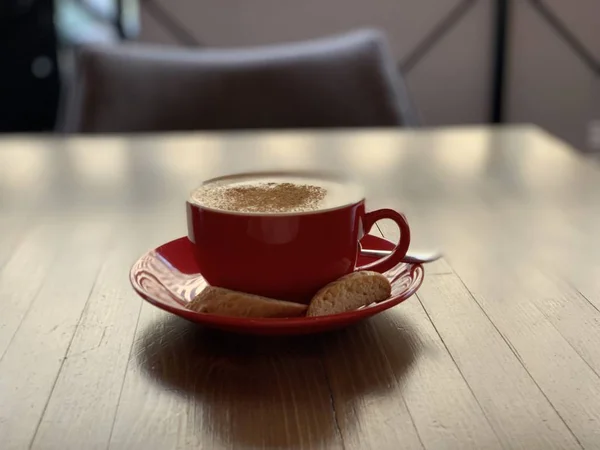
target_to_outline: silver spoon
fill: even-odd
[[[442,256],[441,252],[437,251],[431,252],[414,252],[406,255],[402,260],[404,263],[417,264],[431,263],[441,258]],[[392,251],[385,250],[381,250],[369,249],[361,248],[360,252],[362,255],[381,258],[389,255]]]

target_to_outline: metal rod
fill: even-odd
[[[119,37],[122,41],[127,38],[124,25],[123,20],[123,0],[116,0],[115,7],[116,5],[115,26]]]
[[[531,4],[556,32],[570,48],[596,75],[600,77],[600,62],[588,48],[581,42],[562,19],[544,2],[540,0],[530,0]]]
[[[405,74],[411,71],[418,63],[437,43],[441,41],[446,34],[467,14],[476,3],[476,0],[464,0],[458,4],[437,24],[433,28],[405,59],[398,65],[399,70]]]
[[[202,42],[198,41],[192,33],[171,13],[160,4],[160,3],[153,0],[145,0],[143,6],[148,14],[150,15],[158,22],[181,44],[190,47],[199,47],[203,46]]]
[[[504,121],[505,74],[507,54],[507,33],[509,14],[509,0],[495,0],[494,31],[494,39],[493,44],[494,48],[493,57],[492,84],[492,97],[490,119],[491,123],[499,124]]]

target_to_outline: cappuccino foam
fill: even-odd
[[[298,175],[248,175],[227,177],[207,182],[192,193],[190,201],[212,209],[244,213],[263,213],[272,214],[313,212],[332,209],[360,201],[363,197],[361,188],[353,183],[329,178],[321,178]]]

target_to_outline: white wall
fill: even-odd
[[[528,1],[513,1],[510,40],[510,55],[508,76],[507,119],[512,122],[533,122],[549,130],[578,148],[587,151],[600,151],[600,145],[597,149],[589,142],[590,124],[600,118],[600,78],[553,24],[535,4]],[[600,62],[600,0],[544,0],[541,5],[560,21],[562,27],[577,40],[596,62]]]
[[[146,0],[142,2],[142,41],[180,46],[190,39],[203,46],[217,47],[248,46],[313,38],[366,26],[378,27],[387,33],[396,58],[401,65],[439,24],[443,23],[457,11],[463,11],[459,18],[406,74],[407,82],[425,125],[485,123],[489,118],[494,0],[310,0],[296,1],[272,0]],[[509,56],[507,77],[506,118],[508,122],[532,122],[544,127],[581,149],[591,149],[588,140],[588,126],[593,119],[600,119],[600,80],[533,5],[534,0],[511,0],[511,17],[509,27]],[[596,60],[600,62],[600,0],[541,0],[574,34]],[[177,37],[180,30],[190,36]]]
[[[478,1],[462,0],[319,0],[288,1],[276,0],[150,0],[152,4],[142,4],[142,41],[178,45],[178,40],[162,16],[166,13],[202,45],[213,47],[248,46],[306,39],[332,34],[366,26],[380,28],[387,33],[397,61],[403,62],[426,37],[459,6],[472,4],[453,27],[444,35],[406,75],[412,95],[425,123],[429,125],[485,122],[488,116],[489,86],[489,68],[491,41],[491,0]]]

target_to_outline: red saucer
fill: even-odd
[[[344,327],[379,313],[400,303],[414,294],[423,282],[424,270],[421,265],[401,264],[385,273],[392,284],[392,298],[360,309],[339,314],[325,316],[276,319],[253,319],[221,316],[195,312],[186,308],[185,304],[193,299],[207,284],[200,274],[194,258],[191,244],[187,237],[182,237],[150,251],[141,257],[132,267],[130,273],[130,280],[133,287],[140,296],[155,306],[184,318],[213,328],[240,333],[267,335],[292,335],[317,333]],[[393,244],[383,239],[368,235],[361,242],[363,248],[389,250],[393,249]],[[371,262],[377,258],[359,256],[359,264]]]

